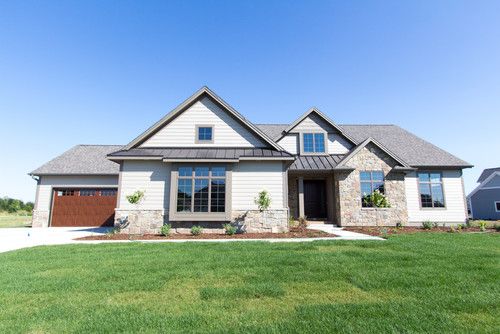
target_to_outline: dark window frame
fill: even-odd
[[[500,212],[500,201],[496,201],[495,200],[494,205],[496,212]]]
[[[214,143],[214,126],[212,125],[196,125],[195,138],[195,142],[199,144]],[[200,130],[202,129],[206,129],[209,128],[211,129],[211,138],[209,139],[200,139]]]
[[[226,214],[228,210],[226,200],[228,181],[227,183],[228,170],[226,166],[208,165],[202,164],[204,165],[182,165],[177,168],[176,192],[175,211],[178,214]],[[200,211],[194,210],[198,207],[202,207],[202,204],[196,205],[196,180],[207,180],[208,184],[208,190],[207,207],[207,211]],[[191,197],[189,200],[189,211],[179,211],[179,180],[190,180],[191,192]],[[211,181],[221,181],[224,180],[224,190],[222,193],[224,211],[214,211],[212,207],[212,195],[221,193],[218,188],[216,192],[212,191],[213,186]],[[196,169],[207,168],[209,173],[206,175],[196,175]],[[224,168],[224,176],[217,175],[213,175],[214,168],[220,168]],[[191,175],[180,175],[180,168],[191,168]],[[218,203],[215,207],[222,207]]]
[[[369,195],[373,193],[374,191],[378,189],[378,187],[374,188],[374,184],[377,184],[382,183],[382,189],[381,193],[385,195],[386,191],[385,186],[385,181],[386,179],[385,174],[383,170],[363,170],[359,172],[360,183],[361,203],[362,208],[371,208],[374,206],[369,203],[364,202],[363,184],[368,184],[370,185],[370,189],[371,191]],[[362,180],[361,175],[363,173],[369,173],[370,177],[370,180]],[[374,179],[373,174],[374,173],[382,173],[382,180]]]
[[[420,209],[428,209],[432,210],[437,209],[446,209],[446,199],[444,187],[443,176],[442,172],[434,171],[418,171],[416,174],[418,192],[419,196]],[[434,199],[432,193],[432,187],[433,183],[435,185],[439,184],[441,188],[441,191],[443,199],[443,206],[435,206]],[[431,202],[431,206],[424,206],[422,201],[421,184],[428,185],[430,194]],[[439,182],[432,182],[430,175],[433,174],[439,174]],[[428,174],[429,178],[429,181],[420,181],[420,174]]]

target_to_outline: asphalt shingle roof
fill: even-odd
[[[290,157],[290,154],[272,149],[214,148],[170,148],[148,149],[133,149],[126,151],[119,151],[124,147],[121,145],[77,145],[30,173],[30,175],[116,175],[119,171],[119,165],[109,160],[106,156],[159,156],[167,158],[184,158],[201,159],[205,158],[224,159],[237,159],[241,157]],[[395,125],[340,125],[345,134],[351,137],[358,144],[371,137],[380,143],[411,166],[416,167],[470,167],[470,164],[405,130]],[[330,169],[335,167],[344,155],[329,155],[331,156],[298,157],[291,166],[292,170]],[[270,137],[276,140],[288,126],[288,124],[258,124],[257,126]],[[494,171],[498,171],[500,168],[485,169],[478,180],[480,183]]]
[[[479,178],[477,181],[479,183],[483,182],[486,179],[493,173],[497,171],[500,171],[500,167],[495,167],[497,168],[492,168],[484,169]]]
[[[346,134],[359,144],[370,137],[379,142],[392,152],[403,160],[408,164],[415,167],[423,166],[430,167],[436,166],[437,167],[472,167],[469,163],[449,153],[396,125],[339,125]],[[263,131],[276,140],[288,126],[288,124],[271,124],[273,125],[258,124],[257,126]]]
[[[119,165],[107,159],[108,154],[120,149],[123,145],[77,145],[31,172],[32,175],[107,175],[118,175],[119,171]]]

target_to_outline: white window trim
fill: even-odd
[[[195,143],[198,144],[213,144],[214,142],[214,135],[215,137],[214,129],[214,125],[200,124],[195,126]],[[201,128],[211,128],[212,130],[212,136],[211,140],[200,140],[199,137],[199,129]]]
[[[498,210],[497,205],[498,204],[500,204],[500,201],[495,201],[494,204],[495,210],[496,212],[500,212],[500,210]]]

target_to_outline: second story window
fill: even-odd
[[[196,134],[196,142],[199,143],[213,143],[213,127],[211,126],[197,126],[196,129],[197,129]]]
[[[323,133],[304,133],[303,136],[303,153],[325,153],[325,134]]]

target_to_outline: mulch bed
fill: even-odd
[[[336,237],[336,235],[327,233],[322,231],[297,228],[292,228],[289,232],[283,233],[244,233],[231,235],[211,233],[202,234],[195,236],[188,234],[171,234],[170,236],[166,236],[155,234],[134,235],[124,234],[97,235],[80,238],[77,240],[168,240],[181,239],[185,240],[196,239],[270,239],[293,238],[313,238]]]
[[[344,230],[349,231],[367,234],[369,235],[381,237],[388,235],[406,234],[423,233],[437,233],[450,232],[450,227],[435,227],[431,229],[424,229],[420,227],[403,227],[399,228],[393,227],[345,227]],[[480,227],[468,227],[460,230],[456,229],[455,233],[474,233],[481,232]],[[487,228],[486,232],[496,232],[495,228]]]

